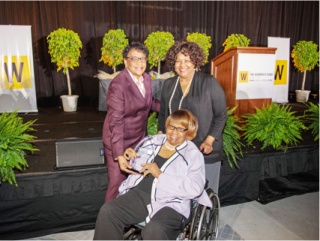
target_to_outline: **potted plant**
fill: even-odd
[[[35,130],[31,127],[36,120],[29,121],[24,123],[21,117],[20,118],[15,110],[14,112],[8,113],[5,112],[0,115],[0,183],[7,182],[12,185],[18,186],[15,175],[14,171],[15,169],[22,170],[29,166],[28,165],[24,155],[26,155],[25,151],[37,151],[38,149],[34,147],[31,142],[37,137],[26,133]]]
[[[101,111],[107,111],[106,100],[106,96],[108,89],[108,87],[111,82],[120,72],[119,70],[117,73],[116,68],[117,66],[123,64],[124,60],[123,59],[123,51],[129,43],[129,41],[124,31],[120,29],[112,29],[105,33],[102,40],[101,55],[101,59],[99,60],[113,69],[113,73],[111,74],[105,72],[101,70],[98,70],[98,74],[94,75],[99,79],[99,105],[98,109]]]
[[[238,169],[239,167],[237,161],[238,158],[239,160],[239,155],[243,157],[242,148],[244,145],[241,141],[241,137],[239,133],[243,129],[237,124],[239,123],[239,119],[234,113],[237,107],[233,107],[232,109],[228,109],[227,112],[228,116],[227,119],[226,124],[223,131],[223,147],[224,153],[227,158],[230,167],[233,168],[235,165]]]
[[[110,30],[106,33],[105,34],[103,38],[101,50],[101,59],[98,61],[102,61],[113,69],[113,75],[109,75],[102,71],[98,71],[100,76],[105,78],[112,79],[118,74],[116,71],[116,67],[124,62],[123,57],[124,56],[122,56],[124,48],[129,44],[129,40],[128,40],[124,31],[120,29],[115,29],[117,30]]]
[[[169,32],[157,31],[149,34],[144,42],[144,43],[148,50],[149,51],[148,62],[150,65],[150,69],[154,68],[152,67],[157,67],[158,75],[151,74],[152,77],[161,78],[160,73],[161,65],[161,61],[163,61],[170,47],[174,45],[174,38],[172,34]]]
[[[233,47],[248,47],[250,42],[250,39],[245,36],[246,35],[240,34],[232,34],[228,36],[222,45],[224,48],[224,52]]]
[[[283,105],[281,106],[275,103],[273,103],[266,107],[264,105],[261,109],[255,108],[257,113],[251,114],[247,114],[243,116],[245,124],[243,128],[244,133],[243,136],[249,146],[255,141],[262,143],[261,151],[268,147],[275,149],[281,149],[286,151],[289,145],[295,145],[302,140],[301,134],[302,130],[306,130],[307,128],[302,121],[301,116],[296,116],[294,112],[291,111],[291,107],[287,105]]]
[[[211,37],[206,35],[207,34],[201,33],[196,32],[194,33],[188,33],[186,39],[186,40],[190,42],[194,42],[198,44],[203,51],[204,54],[206,59],[205,62],[206,63],[208,63],[209,51],[212,45],[211,42]]]
[[[301,40],[296,43],[293,48],[292,53],[291,51],[291,56],[293,60],[294,66],[299,71],[303,73],[304,73],[303,78],[301,89],[302,90],[296,90],[296,94],[297,102],[307,102],[309,97],[310,91],[311,90],[305,90],[305,88],[306,72],[312,70],[317,66],[319,62],[319,58],[318,45],[316,44],[312,41],[307,41]]]
[[[307,106],[307,110],[305,110],[304,115],[304,121],[308,124],[307,128],[312,131],[311,132],[314,138],[314,141],[319,140],[319,103],[315,104],[311,102],[306,103]]]
[[[82,43],[80,38],[78,34],[71,30],[60,28],[54,31],[53,31],[47,36],[48,48],[52,63],[56,63],[57,67],[57,71],[63,70],[63,72],[67,77],[68,95],[61,95],[64,111],[71,112],[77,110],[77,105],[78,95],[72,95],[72,91],[69,73],[69,68],[73,70],[73,68],[79,66],[80,51],[82,47]]]

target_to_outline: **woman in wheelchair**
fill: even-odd
[[[144,221],[147,223],[141,232],[142,238],[146,240],[172,240],[176,239],[190,216],[191,204],[192,199],[203,205],[211,208],[212,204],[205,190],[205,167],[203,155],[199,150],[191,141],[196,135],[198,127],[198,122],[195,116],[191,112],[182,109],[174,112],[166,119],[166,134],[159,134],[152,137],[145,138],[139,148],[134,150],[131,148],[126,149],[124,156],[128,159],[128,164],[124,164],[119,168],[131,174],[122,184],[119,189],[119,196],[115,199],[104,204],[101,208],[97,218],[94,236],[94,240],[123,240],[124,228]]]

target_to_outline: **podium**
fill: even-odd
[[[260,109],[264,106],[270,105],[272,101],[274,79],[275,61],[275,53],[278,48],[258,47],[233,47],[222,53],[211,60],[211,67],[210,72],[219,82],[225,92],[228,109],[238,106],[234,114],[239,118],[246,114],[255,113],[255,107]]]

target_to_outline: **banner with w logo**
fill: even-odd
[[[282,103],[287,103],[288,101],[289,87],[289,81],[290,47],[290,38],[274,37],[268,37],[268,47],[275,47],[277,48],[276,53],[276,59],[274,79],[274,88],[272,100],[273,102]]]
[[[37,107],[35,85],[33,59],[33,53],[31,33],[31,26],[0,25],[0,112],[11,112],[15,110],[19,112],[38,112]]]

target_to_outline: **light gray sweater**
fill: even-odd
[[[187,140],[175,149],[178,150],[165,162],[161,168],[162,173],[159,177],[154,179],[151,192],[151,204],[148,206],[149,214],[146,220],[147,222],[152,218],[155,213],[164,207],[169,207],[175,210],[187,218],[190,216],[190,200],[194,199],[203,205],[210,207],[213,206],[204,188],[205,186],[205,168],[204,159],[202,154],[193,142]],[[140,171],[142,163],[153,162],[154,158],[160,150],[162,145],[166,140],[166,135],[163,134],[159,134],[152,137],[145,137],[149,138],[142,146],[138,152],[140,153],[140,157],[134,159],[133,168]],[[143,175],[130,175],[121,185],[119,189],[119,195],[122,195],[137,185],[143,179]]]

